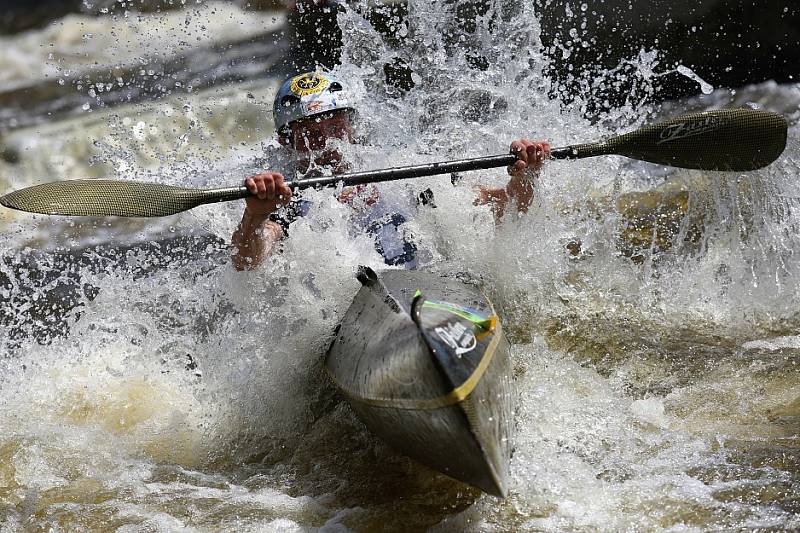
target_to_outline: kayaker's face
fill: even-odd
[[[301,119],[290,124],[291,136],[294,148],[301,153],[313,154],[315,163],[322,166],[335,165],[339,163],[342,157],[338,150],[328,148],[328,142],[336,138],[353,144],[354,131],[349,119],[348,111],[344,110],[338,110],[333,112]]]

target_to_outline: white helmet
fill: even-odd
[[[351,103],[351,96],[341,81],[336,77],[327,73],[313,72],[306,72],[287,79],[281,86],[276,95],[273,110],[275,126],[278,135],[285,138],[289,137],[289,125],[296,120],[340,109],[353,110]]]

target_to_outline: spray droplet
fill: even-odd
[[[703,94],[711,94],[715,88],[712,85],[708,83],[699,76],[691,69],[683,65],[678,65],[677,72],[698,83]]]

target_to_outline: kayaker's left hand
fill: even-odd
[[[510,154],[517,156],[517,162],[508,167],[508,173],[514,178],[523,179],[540,171],[545,162],[550,156],[550,146],[549,142],[542,140],[533,140],[521,139],[511,143]]]
[[[478,187],[476,191],[478,195],[473,204],[478,205],[491,204],[496,222],[499,223],[503,216],[509,200],[514,200],[517,205],[517,212],[526,213],[533,197],[533,180],[538,174],[545,162],[550,156],[550,146],[547,141],[539,140],[535,141],[523,139],[511,142],[510,153],[517,157],[517,162],[507,168],[511,178],[505,188]]]

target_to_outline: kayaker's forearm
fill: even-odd
[[[538,176],[538,172],[530,172],[525,177],[517,176],[512,177],[506,188],[507,197],[515,201],[518,213],[527,213],[529,207],[534,197],[534,181]]]
[[[517,213],[527,213],[529,207],[534,197],[534,181],[539,173],[528,173],[528,175],[523,177],[519,176],[512,177],[505,189],[483,189],[483,195],[476,203],[481,204],[490,202],[496,225],[501,225],[509,204],[512,203],[516,208]]]
[[[276,244],[283,236],[283,229],[276,223],[269,220],[269,215],[254,215],[245,210],[242,220],[233,235],[232,241],[235,251],[233,258],[233,264],[235,269],[240,271],[252,269],[258,266],[269,256]]]

